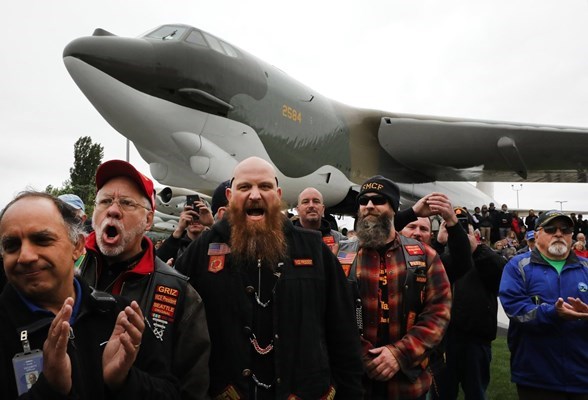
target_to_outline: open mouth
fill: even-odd
[[[117,227],[112,225],[107,225],[104,230],[102,235],[104,242],[108,243],[109,244],[115,243],[118,239],[119,235],[119,231]]]
[[[262,208],[250,208],[252,209],[247,209],[246,212],[247,215],[253,217],[260,217],[264,215],[265,214],[265,210]]]
[[[106,229],[105,234],[106,232],[107,237],[112,238],[116,237],[118,235],[118,231],[116,227],[112,226],[108,226]]]

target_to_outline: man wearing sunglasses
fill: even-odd
[[[500,286],[499,296],[504,309],[510,320],[508,339],[511,356],[511,379],[517,386],[519,399],[588,399],[588,375],[585,370],[588,363],[588,322],[584,307],[588,300],[588,260],[577,256],[571,251],[573,228],[572,218],[560,211],[552,210],[544,213],[537,219],[535,235],[535,249],[529,253],[516,256],[505,266]]]
[[[338,256],[361,301],[361,310],[357,310],[360,324],[364,365],[366,373],[366,399],[424,399],[431,384],[431,376],[427,368],[428,354],[441,340],[449,321],[451,297],[448,279],[438,255],[431,247],[397,233],[394,221],[398,211],[400,195],[398,186],[388,179],[381,176],[374,176],[364,183],[358,196],[359,205],[357,231],[360,248],[354,248],[353,242],[343,242]]]

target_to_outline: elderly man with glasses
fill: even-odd
[[[585,370],[588,363],[588,334],[588,314],[585,307],[588,302],[588,260],[577,256],[571,251],[573,228],[573,219],[560,211],[552,210],[544,213],[537,219],[535,235],[535,250],[515,257],[505,266],[500,287],[499,296],[504,309],[510,320],[508,339],[511,355],[511,379],[517,386],[519,399],[588,399],[588,375]]]
[[[94,232],[87,237],[86,246],[87,254],[80,268],[81,277],[98,290],[125,297],[138,302],[146,318],[147,326],[163,344],[174,374],[179,378],[182,399],[206,399],[209,381],[208,364],[210,342],[202,298],[188,282],[188,278],[175,271],[156,256],[153,244],[144,234],[152,226],[155,207],[153,182],[125,161],[111,160],[100,165],[96,173],[96,186],[97,190],[93,221]]]

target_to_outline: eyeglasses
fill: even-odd
[[[538,228],[538,230],[541,229],[546,233],[552,235],[550,234],[555,234],[558,229],[563,233],[561,234],[569,234],[573,233],[573,227],[568,226],[566,225],[562,226],[550,225],[551,226],[546,226]]]
[[[363,196],[359,197],[358,201],[361,206],[365,206],[371,201],[373,205],[382,205],[387,204],[388,200],[385,196],[381,195],[376,195],[372,196],[362,195]]]
[[[135,211],[139,207],[143,208],[151,212],[151,209],[145,206],[144,206],[132,199],[126,198],[103,198],[95,202],[95,205],[98,210],[105,210],[111,207],[113,203],[116,203],[122,211],[130,212]]]

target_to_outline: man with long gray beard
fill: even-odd
[[[87,237],[86,244],[87,254],[80,268],[81,277],[98,290],[125,297],[138,302],[148,323],[147,329],[151,329],[158,340],[162,342],[173,373],[179,379],[182,399],[206,399],[209,380],[208,365],[210,345],[204,309],[201,298],[184,276],[180,274],[156,257],[153,244],[144,234],[152,225],[155,206],[153,182],[125,161],[111,160],[100,165],[96,173],[96,186],[97,190],[93,221],[94,232]]]
[[[588,300],[588,263],[585,259],[579,258],[571,250],[573,229],[573,221],[569,216],[558,210],[551,210],[541,214],[536,222],[535,247],[533,251],[513,257],[504,268],[499,293],[501,303],[510,320],[508,335],[508,342],[511,353],[511,379],[517,386],[519,399],[588,399],[588,376],[586,367],[588,363],[588,325],[586,304]]]
[[[357,293],[361,301],[362,355],[367,376],[365,380],[366,399],[424,399],[431,384],[431,376],[427,368],[428,354],[441,340],[449,321],[451,297],[448,279],[438,255],[431,247],[397,233],[394,227],[394,217],[398,211],[400,194],[398,186],[388,179],[381,176],[374,176],[364,183],[358,196],[359,206],[357,232],[359,247],[354,248],[357,242],[341,242],[339,258],[351,282],[357,285]],[[439,211],[431,208],[432,213]]]
[[[212,347],[210,362],[210,395],[216,399],[334,399],[361,399],[363,394],[361,385],[362,369],[359,339],[353,313],[353,304],[343,272],[336,258],[322,241],[319,233],[294,227],[281,211],[281,193],[273,166],[263,159],[252,157],[242,161],[235,167],[230,187],[225,191],[229,203],[225,217],[190,245],[175,267],[190,276],[192,282],[201,295],[206,306]]]

